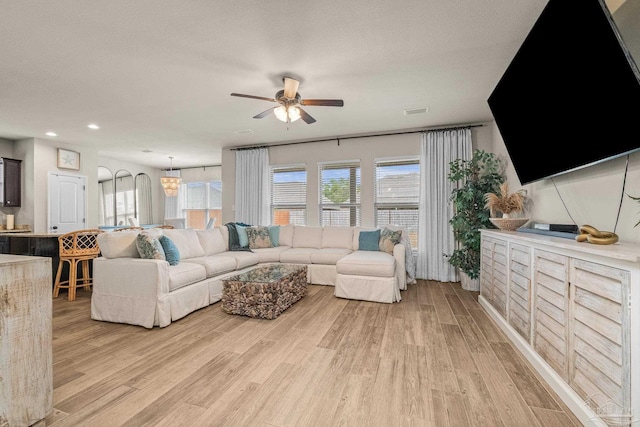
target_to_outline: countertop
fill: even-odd
[[[21,237],[52,238],[56,238],[63,233],[50,233],[44,232],[36,233],[29,231],[25,232],[22,230],[17,230],[23,232],[18,232],[7,230],[0,230],[0,236]]]

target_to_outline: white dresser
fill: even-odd
[[[520,232],[482,230],[482,246],[479,302],[534,367],[585,425],[640,425],[640,297],[640,246],[630,244],[598,245],[561,238]]]
[[[0,426],[21,426],[44,425],[44,418],[53,410],[52,341],[52,277],[51,258],[13,255],[0,255]]]

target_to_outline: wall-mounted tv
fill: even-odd
[[[526,184],[640,150],[640,72],[623,41],[608,9],[601,0],[550,0],[546,6],[488,99],[488,103],[505,144],[513,166],[522,184]]]

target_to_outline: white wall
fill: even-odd
[[[298,163],[305,163],[307,170],[307,225],[319,225],[318,205],[319,201],[318,186],[318,162],[345,160],[360,160],[362,186],[361,190],[362,226],[374,226],[374,160],[380,158],[420,155],[420,133],[341,140],[340,145],[335,141],[288,145],[269,148],[270,165],[282,165]],[[235,179],[235,151],[225,147],[222,154],[223,208],[223,223],[234,221]],[[491,126],[472,128],[474,146],[485,149],[492,147],[492,134],[493,130]]]
[[[526,216],[537,222],[571,224],[575,222],[578,226],[586,224],[593,226],[602,231],[616,231],[621,242],[640,243],[640,227],[633,227],[640,219],[640,203],[634,201],[622,193],[627,157],[612,160],[553,178],[521,186],[512,166],[508,164],[507,177],[512,191],[522,188],[526,189],[528,198]],[[625,193],[640,197],[640,153],[630,154],[626,182]],[[490,151],[508,157],[506,148],[497,127],[493,124],[493,142]],[[544,155],[535,155],[535,150],[532,146],[532,162],[544,162]],[[617,210],[622,202],[619,218]]]
[[[144,172],[150,176],[152,182],[154,222],[162,222],[164,214],[164,196],[159,182],[161,174],[160,170],[131,163],[99,157],[97,149],[55,141],[43,140],[36,138],[30,138],[18,141],[12,141],[0,139],[0,156],[8,157],[22,160],[22,202],[20,208],[0,208],[0,221],[5,222],[5,214],[14,213],[16,224],[28,224],[34,232],[41,233],[48,232],[48,179],[51,172],[85,176],[87,184],[87,228],[94,228],[98,226],[98,193],[97,170],[99,165],[108,167],[114,172],[120,169],[126,169],[135,174]],[[75,151],[80,153],[80,170],[76,171],[57,168],[57,148],[63,148]]]

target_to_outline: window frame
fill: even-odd
[[[419,207],[420,177],[421,169],[419,156],[402,156],[400,157],[392,157],[378,158],[374,159],[373,188],[374,188],[373,199],[374,223],[376,227],[380,227],[379,220],[380,220],[379,211],[383,210],[392,211],[416,211],[416,221],[415,226],[410,228],[411,232],[410,234],[415,233],[415,235],[410,237],[411,244],[413,252],[417,251],[419,227]],[[417,195],[415,201],[409,202],[383,202],[379,201],[379,179],[380,181],[379,171],[381,167],[398,166],[404,165],[417,165],[418,178],[416,188]],[[401,226],[404,224],[398,224]]]
[[[336,210],[342,213],[345,209],[349,210],[349,226],[361,226],[362,216],[361,190],[362,182],[362,167],[360,158],[359,159],[343,160],[336,161],[318,162],[318,218],[320,226],[335,225],[330,222],[325,224],[324,211]],[[351,170],[349,174],[349,202],[337,203],[323,203],[324,193],[324,186],[323,173],[328,170],[347,169]],[[351,185],[355,182],[355,186]]]
[[[301,225],[306,225],[307,221],[307,207],[308,185],[308,173],[306,163],[294,163],[296,164],[273,165],[269,165],[269,178],[270,200],[270,223],[276,225],[285,225],[276,220],[276,216],[275,214],[277,210],[288,210],[303,211],[299,221],[291,222],[291,217],[289,217],[288,224]],[[280,193],[274,190],[274,175],[278,173],[290,173],[292,172],[304,172],[304,192],[303,202],[299,203],[274,203],[274,196]]]

